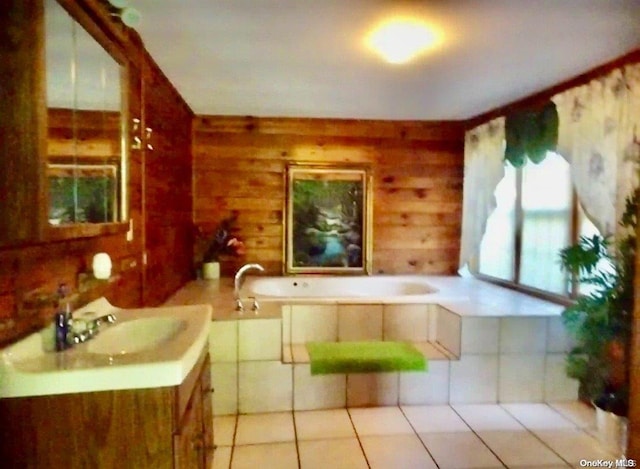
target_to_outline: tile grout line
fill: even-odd
[[[359,446],[361,450],[366,463],[368,469],[371,469],[371,464],[370,464],[367,456],[361,441],[360,436],[353,421],[351,414],[348,407],[344,410],[346,410],[350,421],[357,440]]]
[[[421,439],[419,434],[416,429],[411,422],[404,412],[404,411],[401,406],[398,406],[399,409],[401,413],[413,431],[415,436],[417,437],[421,444],[428,454],[431,459],[434,463],[438,469],[441,469],[440,466],[431,452],[424,441]]]
[[[524,427],[527,432],[531,434],[534,438],[540,442],[546,447],[554,454],[556,455],[565,463],[570,467],[575,467],[572,463],[568,461],[543,440],[531,429],[515,415],[502,405],[503,404],[498,403],[499,406],[505,411],[513,418]],[[543,403],[548,407],[551,408],[547,403]],[[554,410],[558,415],[562,415],[560,413]],[[575,425],[572,421],[571,423]],[[578,428],[577,426],[574,428]]]
[[[294,431],[294,444],[295,444],[298,469],[301,469],[301,459],[299,446],[295,412],[295,384],[296,362],[294,357],[294,353],[292,345],[293,325],[293,307],[289,305],[288,316],[288,334],[289,347],[291,362],[290,367],[291,365],[291,409]],[[281,318],[281,330],[284,330],[284,322]]]
[[[236,381],[235,392],[236,402],[236,406],[234,432],[232,442],[231,452],[229,462],[229,469],[231,469],[236,445],[236,440],[239,423],[239,416],[240,394],[239,390],[240,384],[240,356],[239,358],[240,346],[239,321],[237,320],[235,321],[236,337]]]
[[[297,429],[296,418],[296,412],[295,412],[292,407],[292,416],[294,431],[294,442],[296,450],[297,461],[298,469],[301,469],[301,459],[299,446]]]
[[[448,405],[452,410],[467,426],[471,431],[482,443],[497,459],[505,468],[509,467],[502,459],[476,431],[452,405]]]
[[[231,469],[234,454],[236,445],[236,439],[238,428],[239,420],[239,416],[237,413],[235,416],[235,421],[233,434],[232,441],[230,456],[229,463],[229,469]]]

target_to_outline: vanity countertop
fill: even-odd
[[[100,316],[111,313],[116,315],[117,319],[113,325],[106,326],[92,339],[61,352],[52,351],[53,327],[48,327],[0,350],[0,398],[34,396],[125,389],[153,388],[178,385],[182,383],[197,361],[208,340],[211,317],[211,306],[207,304],[185,306],[132,309],[118,309],[102,298],[74,312],[74,318],[82,319]]]

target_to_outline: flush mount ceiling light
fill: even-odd
[[[126,26],[134,27],[140,24],[141,18],[141,14],[136,8],[130,7],[126,7],[121,10],[120,16],[122,21]]]
[[[440,41],[439,35],[434,28],[422,21],[414,18],[396,17],[382,22],[367,34],[365,41],[368,47],[378,54],[386,61],[393,64],[404,64],[419,56],[426,51],[435,47]]]

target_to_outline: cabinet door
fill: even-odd
[[[199,386],[197,385],[190,402],[183,416],[179,433],[174,436],[174,460],[176,469],[191,469],[202,468],[204,458],[203,451],[204,447],[202,429],[202,400]]]
[[[208,468],[212,467],[212,463],[214,455],[213,430],[213,422],[212,395],[213,389],[211,381],[211,369],[208,355],[202,367],[202,372],[200,380],[202,396],[202,425],[205,465],[204,467]]]

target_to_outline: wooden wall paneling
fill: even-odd
[[[222,264],[223,275],[229,275],[244,262],[261,262],[272,275],[282,273],[283,231],[282,223],[285,199],[284,176],[287,164],[297,162],[341,164],[362,164],[371,168],[374,178],[373,272],[388,273],[453,273],[457,269],[462,203],[463,152],[463,129],[459,122],[397,122],[329,119],[302,119],[199,116],[194,119],[194,221],[203,227],[214,228],[219,221],[233,213],[238,213],[239,234],[246,243],[247,255],[241,259],[226,259]]]
[[[146,262],[144,267],[143,300],[146,305],[159,305],[193,276],[193,236],[192,217],[193,212],[191,139],[193,114],[180,96],[149,55],[145,53],[142,72],[143,76],[142,105],[143,127],[152,128],[151,139],[144,141],[143,187],[144,247]]]
[[[90,271],[92,258],[95,253],[103,251],[110,253],[114,265],[112,281],[99,286],[80,298],[85,302],[104,296],[115,305],[126,307],[139,307],[141,290],[139,252],[130,246],[122,234],[56,242],[26,246],[19,249],[0,250],[0,265],[7,268],[0,269],[0,311],[0,345],[11,341],[46,325],[52,320],[54,309],[52,305],[36,309],[24,307],[24,300],[35,291],[53,294],[60,283],[67,283],[75,292],[78,288],[78,274]]]
[[[46,151],[45,69],[44,46],[44,11],[42,2],[38,0],[0,2],[0,74],[2,81],[0,88],[0,192],[0,247],[39,240],[42,236],[42,226],[47,212],[43,202],[45,186],[44,163],[41,157]]]

